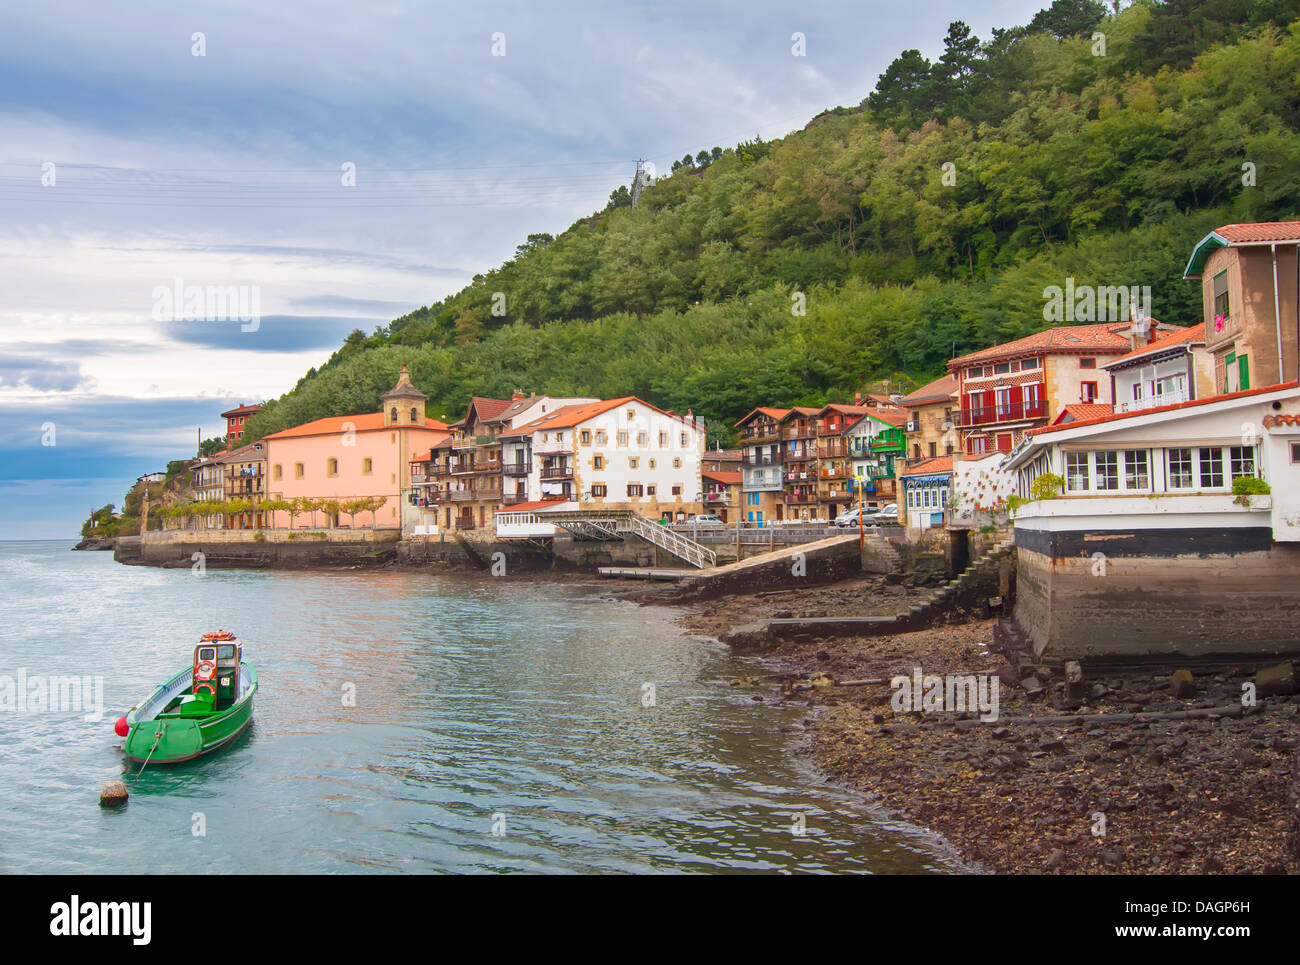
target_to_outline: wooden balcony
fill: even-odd
[[[1022,421],[1032,419],[1046,418],[1047,412],[1046,401],[1008,403],[1001,405],[988,406],[960,409],[958,415],[958,425],[964,427]]]
[[[506,462],[502,464],[502,474],[509,477],[524,477],[528,475],[531,469],[531,464],[527,462]]]
[[[565,466],[557,466],[543,467],[540,471],[540,477],[542,481],[573,479],[573,466]]]

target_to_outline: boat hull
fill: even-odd
[[[129,731],[122,749],[128,760],[140,763],[181,763],[212,753],[233,742],[251,723],[257,686],[255,669],[245,662],[240,670],[250,675],[251,687],[238,701],[222,711],[205,716],[189,717],[176,714],[160,713],[147,719],[137,719],[137,714],[167,688],[173,687],[189,673],[185,670],[159,689],[147,700],[127,713]]]

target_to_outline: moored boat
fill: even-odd
[[[232,742],[251,723],[254,698],[258,684],[255,668],[242,660],[242,645],[231,632],[204,633],[194,651],[192,664],[158,687],[116,723],[116,733],[126,738],[122,749],[129,760],[141,763],[179,763],[210,753]]]

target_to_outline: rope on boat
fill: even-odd
[[[165,722],[160,722],[158,727],[155,732],[155,740],[139,772],[137,772],[137,777],[141,774],[149,762],[165,731]]]

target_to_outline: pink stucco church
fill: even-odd
[[[269,499],[313,498],[347,500],[365,497],[385,497],[385,502],[374,514],[376,528],[401,528],[401,492],[410,485],[410,461],[413,455],[442,443],[449,435],[446,424],[425,417],[426,396],[413,386],[404,363],[395,386],[381,397],[381,412],[320,419],[263,437],[267,447],[266,492]],[[280,529],[290,527],[290,515],[282,511],[270,514],[268,524]],[[294,524],[302,529],[322,523],[319,513],[299,516]],[[369,525],[369,512],[357,524]]]

